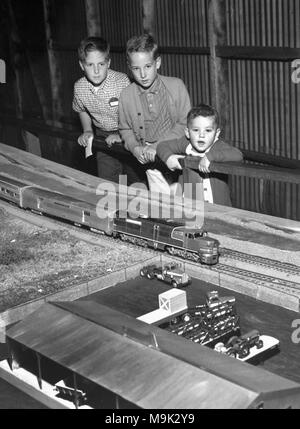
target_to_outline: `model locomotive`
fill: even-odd
[[[130,215],[130,213],[118,210],[104,218],[97,217],[96,205],[66,195],[41,188],[27,185],[21,182],[4,176],[0,176],[0,197],[19,206],[24,209],[28,209],[39,214],[43,214],[67,220],[79,226],[85,226],[94,231],[101,232],[137,245],[167,251],[172,255],[178,256],[208,265],[217,264],[219,257],[219,241],[210,237],[201,229],[186,227],[184,223],[171,220],[150,218]]]

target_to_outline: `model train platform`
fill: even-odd
[[[269,216],[228,207],[204,203],[204,227],[213,238],[217,238],[220,242],[221,250],[220,263],[216,267],[212,267],[185,262],[185,270],[191,275],[248,295],[264,301],[273,303],[299,312],[300,288],[299,280],[300,276],[300,222]],[[111,199],[116,198],[117,202],[130,201],[138,190],[112,184],[95,177],[0,143],[0,162],[1,174],[18,180],[30,185],[34,185],[70,196],[95,205],[104,194],[99,195],[99,184],[102,190],[108,186],[111,191]],[[3,318],[8,323],[19,320],[17,314],[11,317],[6,314]],[[148,193],[144,191],[138,197],[148,205]],[[29,303],[29,312],[41,303],[46,301],[44,297],[37,303]],[[150,200],[150,204],[160,207],[168,203]],[[75,299],[78,295],[78,287],[76,293],[68,292],[68,299]],[[138,265],[131,269],[132,276],[137,275],[140,266]],[[121,271],[118,276],[119,281],[126,279],[128,275]],[[91,289],[84,284],[82,294],[87,294]],[[29,313],[22,308],[19,319]],[[165,256],[157,252],[157,260],[161,261]],[[107,285],[116,284],[116,280],[108,281]],[[155,256],[149,254],[149,260]],[[14,308],[15,313],[19,312]]]

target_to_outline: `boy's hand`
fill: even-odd
[[[210,162],[206,156],[206,155],[202,158],[201,159],[199,163],[199,171],[203,173],[208,173],[210,172],[209,168]]]
[[[146,162],[144,155],[144,148],[141,146],[136,146],[133,150],[133,154],[141,164],[145,164]]]
[[[112,134],[110,135],[105,139],[106,143],[108,146],[109,147],[110,147],[115,143],[120,143],[122,140],[119,134]]]
[[[143,148],[143,150],[144,158],[146,163],[150,162],[154,162],[155,160],[156,152],[156,148],[155,148],[150,145]]]
[[[167,167],[172,171],[177,170],[177,169],[182,170],[182,168],[178,160],[185,157],[184,155],[172,155],[167,159],[166,163]]]
[[[92,138],[93,140],[94,136],[94,135],[92,131],[86,131],[79,136],[78,141],[79,145],[86,147],[87,147],[89,139]]]

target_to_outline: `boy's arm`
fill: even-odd
[[[139,141],[137,140],[135,135],[132,129],[132,123],[130,119],[126,113],[126,109],[124,106],[124,102],[122,96],[122,92],[119,101],[119,131],[123,141],[124,141],[125,147],[128,150],[134,154],[134,149],[141,146]]]
[[[84,133],[87,132],[93,132],[92,125],[92,121],[90,115],[86,112],[79,112],[79,116],[82,127]]]
[[[206,156],[209,161],[223,162],[230,161],[237,162],[241,162],[243,159],[243,155],[241,151],[239,149],[232,146],[224,142],[216,142],[216,143],[207,154]]]
[[[158,143],[156,153],[159,158],[165,163],[166,163],[169,157],[175,154],[180,155],[185,155],[186,153],[186,149],[188,145],[188,143],[185,138],[186,137],[183,137],[179,139],[165,141]]]
[[[79,112],[79,116],[83,131],[83,133],[79,136],[78,141],[79,145],[86,147],[88,144],[89,139],[93,138],[95,136],[94,135],[92,127],[92,122],[91,118],[87,112]]]

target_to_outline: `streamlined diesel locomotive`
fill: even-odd
[[[219,241],[210,237],[201,229],[186,227],[184,223],[172,220],[151,218],[138,216],[119,210],[104,218],[97,217],[96,205],[56,192],[33,186],[27,185],[19,181],[0,175],[0,197],[21,207],[39,214],[44,214],[69,221],[79,226],[85,226],[94,231],[105,233],[137,245],[167,251],[172,255],[209,265],[216,264],[219,258]]]

